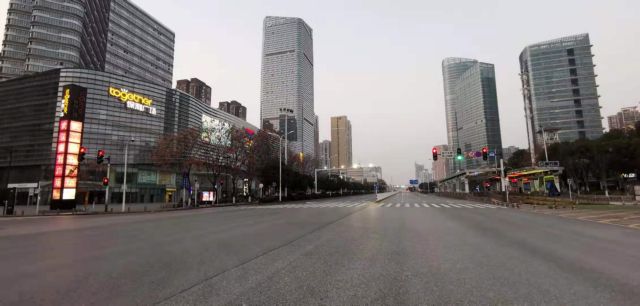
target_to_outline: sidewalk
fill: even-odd
[[[250,203],[239,203],[235,204],[227,203],[221,204],[214,206],[209,205],[196,207],[179,207],[175,204],[167,203],[127,203],[125,208],[127,213],[157,212],[166,211],[218,207],[245,205]],[[91,214],[122,213],[122,203],[117,204],[109,204],[105,212],[105,204],[87,205],[86,207],[81,205],[77,206],[75,211],[53,211],[49,210],[49,206],[40,206],[39,211],[39,215],[42,216],[78,214]],[[15,214],[12,216],[3,216],[8,217],[36,216],[36,205],[27,206],[21,205],[15,207]],[[4,207],[0,206],[0,217],[3,217],[2,214]]]

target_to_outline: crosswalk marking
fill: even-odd
[[[289,209],[312,208],[365,208],[369,206],[376,208],[436,208],[459,209],[498,209],[503,207],[480,203],[445,203],[383,203],[376,203],[369,201],[361,201],[352,201],[340,202],[336,201],[326,202],[304,202],[293,204],[280,204],[260,206],[244,206],[239,209]]]

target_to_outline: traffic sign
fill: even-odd
[[[490,153],[489,151],[489,156],[491,157],[495,157],[496,156],[496,152],[495,151],[491,151]]]
[[[410,185],[418,185],[419,183],[420,182],[416,179],[417,180],[410,180]]]
[[[454,156],[454,152],[452,151],[443,151],[439,154],[444,158],[453,158]]]

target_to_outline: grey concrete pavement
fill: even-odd
[[[71,217],[12,220],[0,220],[0,304],[64,304],[69,305],[88,304],[247,305],[336,305],[359,304],[391,305],[474,304],[640,305],[640,231],[609,225],[586,222],[425,195],[403,193],[379,203],[373,203],[373,196],[334,200],[320,200],[265,207],[248,207],[142,215]]]

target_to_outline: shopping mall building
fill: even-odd
[[[105,188],[102,181],[107,174],[107,162],[98,165],[96,158],[98,150],[104,150],[106,157],[110,157],[109,203],[122,203],[122,188],[124,177],[125,149],[128,149],[127,170],[127,202],[144,203],[175,203],[179,201],[178,190],[182,188],[183,175],[158,168],[151,163],[152,152],[161,136],[176,133],[189,128],[201,128],[203,124],[224,124],[256,131],[256,127],[237,117],[214,108],[187,94],[178,90],[124,76],[91,70],[75,69],[59,69],[0,82],[0,184],[0,188],[18,188],[19,203],[35,202],[39,195],[41,205],[46,205],[57,199],[73,200],[76,204],[91,203],[103,203],[105,199]],[[87,148],[86,160],[77,166],[77,155],[80,146]],[[210,187],[205,186],[206,180],[201,180],[203,191]]]

